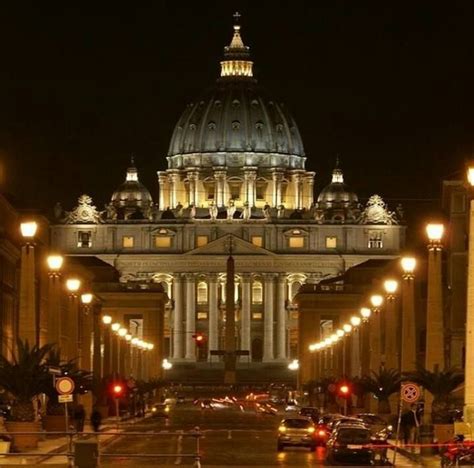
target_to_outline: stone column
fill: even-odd
[[[401,336],[402,340],[401,349],[401,370],[405,372],[416,370],[417,355],[416,350],[416,336],[415,313],[414,277],[413,273],[408,272],[403,274],[402,291],[402,331]]]
[[[241,328],[241,349],[251,351],[251,274],[242,274],[242,285]]]
[[[175,208],[177,204],[178,200],[178,194],[180,182],[180,176],[178,172],[173,172],[169,174],[170,188],[170,208]]]
[[[442,262],[442,246],[440,242],[431,242],[428,247],[429,252],[428,257],[428,280],[427,303],[427,313],[426,320],[427,324],[426,337],[426,353],[425,368],[431,371],[440,370],[444,370],[445,364],[444,350],[445,352],[444,334],[443,305],[442,296]]]
[[[396,296],[388,294],[386,298],[385,315],[385,348],[384,352],[385,358],[385,369],[399,369],[399,355],[397,343],[397,339],[399,335],[398,324],[398,310]]]
[[[61,313],[61,293],[63,286],[61,280],[61,274],[56,271],[49,271],[49,286],[48,309],[48,342],[57,344],[58,347],[61,347],[61,334],[61,327],[65,327],[65,320],[62,320]]]
[[[292,174],[292,179],[294,191],[295,200],[294,201],[294,209],[301,209],[302,207],[302,181],[301,174],[299,173],[294,173],[296,174]]]
[[[164,171],[158,171],[159,195],[159,210],[165,210],[170,204],[170,199],[168,174]]]
[[[215,191],[216,203],[218,207],[222,207],[226,206],[227,202],[225,195],[225,191],[226,169],[219,167],[214,167],[214,177],[216,185]]]
[[[474,200],[470,200],[469,225],[468,265],[467,290],[467,310],[466,325],[465,364],[464,417],[464,421],[470,423],[474,427]]]
[[[21,247],[20,289],[19,294],[19,310],[18,333],[19,338],[23,340],[28,340],[30,346],[34,346],[37,342],[37,322],[36,299],[35,272],[35,255],[34,246],[31,242]]]
[[[282,199],[281,186],[283,177],[283,173],[279,171],[273,171],[272,174],[273,187],[272,188],[273,193],[272,194],[272,203],[273,207],[277,207],[282,204]]]
[[[274,290],[274,282],[275,274],[268,273],[264,275],[264,346],[263,361],[272,361],[274,358]]]
[[[189,184],[189,197],[188,204],[191,205],[197,206],[198,201],[197,198],[197,176],[195,172],[188,171],[187,176]]]
[[[277,359],[284,360],[288,359],[286,354],[287,348],[286,344],[287,332],[287,321],[286,298],[286,293],[287,289],[286,284],[286,275],[281,275],[278,277],[277,292]]]
[[[306,194],[304,202],[304,206],[308,209],[310,208],[313,203],[314,199],[314,178],[315,174],[314,172],[310,172],[306,174],[305,179]]]
[[[244,167],[244,177],[245,191],[245,195],[244,200],[249,203],[249,207],[254,207],[256,200],[256,184],[257,172],[256,174],[257,167]]]
[[[186,313],[185,340],[186,344],[185,359],[194,361],[196,358],[195,342],[192,335],[195,333],[196,329],[196,287],[194,274],[186,274],[185,280],[186,292]]]
[[[211,359],[210,352],[212,350],[219,350],[219,344],[218,321],[219,316],[218,301],[218,279],[217,274],[212,274],[208,275],[209,287],[209,334],[208,345],[209,359]]]
[[[173,298],[174,302],[173,321],[173,359],[177,360],[182,359],[184,354],[183,345],[184,340],[183,317],[183,279],[181,274],[178,273],[174,275],[173,286]]]

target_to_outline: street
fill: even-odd
[[[325,448],[319,447],[314,453],[305,448],[286,448],[284,452],[277,452],[276,445],[277,430],[280,420],[284,417],[283,413],[274,416],[257,414],[252,411],[242,412],[235,408],[226,409],[204,410],[190,404],[175,406],[171,411],[169,420],[149,418],[131,427],[128,431],[147,432],[149,436],[121,435],[101,451],[103,465],[139,466],[146,465],[193,465],[194,458],[185,456],[196,452],[196,438],[184,435],[198,425],[204,435],[199,440],[202,466],[212,465],[219,466],[324,466]],[[142,454],[147,455],[160,454],[166,456],[146,458],[128,458],[125,454]],[[401,456],[396,466],[414,466]],[[123,458],[116,455],[124,454]]]

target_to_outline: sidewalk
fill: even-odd
[[[32,453],[36,455],[21,456],[21,454],[12,456],[0,455],[0,466],[6,468],[10,466],[23,465],[29,466],[40,464],[57,464],[67,466],[64,452],[68,450],[69,437],[65,436],[58,437],[52,436],[48,437],[48,433],[44,431],[44,438],[39,441],[37,449],[28,450],[28,453]],[[110,434],[104,435],[99,434],[99,440],[101,445],[106,444],[116,436],[113,433],[119,434],[123,432],[123,423],[133,424],[142,418],[135,418],[120,421],[120,426],[117,430],[116,419],[112,417],[106,419],[101,428],[101,432],[107,432]],[[93,427],[89,424],[84,424],[84,432],[89,433],[93,433]],[[90,434],[83,436],[79,434],[73,437],[73,444],[77,437],[82,438],[88,438],[97,436]],[[52,456],[57,453],[62,456]]]
[[[440,458],[438,455],[424,456],[420,456],[420,447],[413,447],[413,452],[410,448],[398,446],[397,449],[396,466],[423,466],[430,467],[435,466],[440,467]],[[395,447],[396,443],[395,439],[389,439],[388,443]],[[393,459],[393,449],[388,449],[392,456],[388,458],[391,462]]]

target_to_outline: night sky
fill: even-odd
[[[350,1],[234,2],[222,1],[190,2],[162,1],[144,2],[75,2],[12,2],[0,5],[0,161],[3,166],[4,188],[35,208],[49,209],[59,199],[68,210],[82,192],[90,194],[100,209],[123,180],[131,152],[135,153],[141,179],[157,199],[156,170],[165,168],[168,145],[174,126],[182,110],[218,77],[223,48],[231,40],[233,11],[242,12],[242,37],[251,50],[259,83],[290,108],[300,128],[308,159],[307,168],[317,172],[316,189],[328,184],[335,159],[339,152],[347,182],[363,197],[377,192],[389,199],[431,198],[439,196],[441,180],[460,170],[473,151],[474,123],[474,76],[473,37],[474,1],[358,2]]]

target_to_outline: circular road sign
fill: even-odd
[[[421,393],[420,388],[417,384],[411,383],[407,383],[402,385],[401,391],[401,395],[402,399],[403,400],[408,403],[415,403],[420,397]]]
[[[56,382],[55,387],[59,395],[69,395],[73,393],[75,386],[74,382],[71,378],[67,377],[61,377],[56,380]]]

